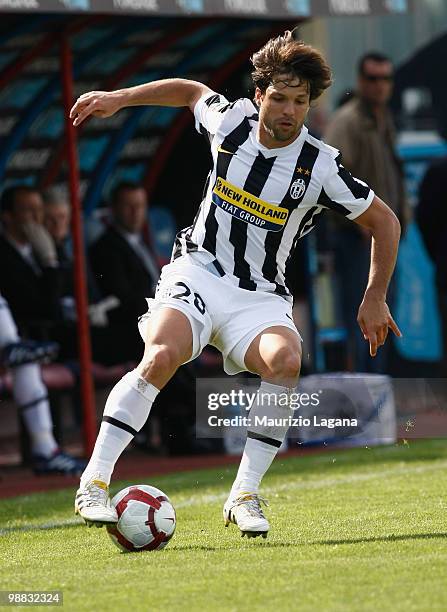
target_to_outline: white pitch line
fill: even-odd
[[[78,518],[72,519],[66,519],[58,521],[47,522],[42,524],[27,524],[19,526],[15,526],[6,528],[0,528],[0,536],[4,536],[11,533],[20,532],[28,532],[38,530],[46,530],[65,527],[69,527],[84,524],[83,520]]]
[[[295,481],[291,483],[283,483],[273,488],[265,489],[274,493],[279,490],[299,489],[300,490],[324,488],[372,480],[378,478],[397,476],[409,473],[418,474],[434,470],[447,469],[447,461],[443,460],[438,462],[434,465],[413,466],[406,464],[391,469],[350,475],[337,478],[331,478],[315,481],[304,481],[306,482]]]
[[[279,491],[301,490],[300,491],[320,489],[361,482],[388,477],[398,476],[410,473],[415,474],[421,474],[435,470],[447,470],[447,460],[442,460],[430,465],[414,466],[407,463],[385,470],[374,471],[335,478],[327,478],[322,480],[296,481],[285,482],[274,487],[267,487],[262,491],[268,495],[273,495]],[[0,528],[0,537],[8,535],[12,533],[54,529],[82,525],[84,524],[81,518],[74,518],[40,524],[31,524],[4,528]],[[175,503],[177,509],[225,501],[228,493],[218,494],[199,494]]]
[[[377,479],[385,477],[399,476],[410,473],[419,474],[434,470],[447,469],[447,461],[443,460],[433,465],[414,466],[412,467],[407,464],[386,470],[375,471],[336,478],[328,478],[321,480],[313,480],[305,481],[295,480],[282,483],[273,487],[267,487],[263,488],[263,492],[267,495],[273,495],[279,491],[301,490],[301,491],[332,487]],[[220,494],[210,494],[196,495],[193,497],[175,504],[175,508],[181,508],[220,501],[224,501],[227,497],[227,493]]]

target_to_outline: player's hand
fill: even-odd
[[[81,95],[72,108],[70,112],[70,118],[73,119],[73,125],[78,126],[87,118],[92,115],[96,117],[106,118],[111,116],[118,111],[122,107],[120,103],[120,96],[118,92],[93,91]]]
[[[365,295],[365,296],[359,308],[357,320],[363,334],[365,340],[369,341],[370,349],[370,355],[375,358],[378,348],[384,344],[390,328],[397,337],[401,337],[402,333],[395,322],[386,303],[383,299],[379,299],[373,296]]]

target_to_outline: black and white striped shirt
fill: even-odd
[[[210,140],[213,166],[206,183],[203,200],[192,225],[177,234],[173,251],[172,261],[188,253],[201,258],[202,263],[214,261],[230,281],[243,289],[273,292],[286,296],[291,295],[285,283],[285,268],[298,240],[312,229],[325,209],[331,209],[352,220],[366,210],[373,200],[374,194],[366,184],[352,177],[341,164],[341,157],[338,150],[309,135],[304,125],[296,140],[283,148],[268,149],[257,140],[258,110],[248,98],[229,103],[223,96],[209,91],[197,103],[194,110],[197,130]]]

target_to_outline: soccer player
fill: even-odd
[[[247,370],[261,377],[260,394],[278,397],[296,387],[301,362],[301,339],[292,321],[292,299],[284,278],[285,267],[298,239],[311,230],[325,209],[330,209],[370,229],[373,235],[370,275],[357,318],[373,357],[386,340],[388,329],[400,335],[386,303],[386,292],[395,264],[400,232],[399,222],[393,212],[366,184],[353,178],[343,167],[338,151],[309,135],[304,123],[310,105],[331,83],[331,71],[319,51],[295,39],[290,31],[281,36],[270,40],[252,57],[255,98],[231,101],[198,82],[182,79],[167,79],[113,92],[94,91],[81,95],[70,112],[75,127],[90,116],[109,117],[124,107],[139,105],[186,106],[194,113],[197,130],[209,140],[213,162],[203,198],[193,224],[177,234],[171,262],[163,268],[157,293],[139,324],[145,339],[145,355],[136,370],[125,375],[110,392],[93,454],[82,477],[74,508],[89,523],[112,523],[118,520],[108,498],[108,486],[116,460],[148,417],[152,403],[179,366],[197,357],[207,343],[222,351],[225,372],[232,374]],[[250,427],[238,474],[223,509],[225,524],[236,523],[243,535],[265,537],[270,527],[261,507],[259,486],[287,432],[288,425],[274,427]],[[268,413],[282,423],[290,408],[271,400]],[[266,412],[261,399],[251,409],[250,418]]]

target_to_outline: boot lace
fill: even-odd
[[[95,506],[99,506],[103,507],[108,505],[108,490],[103,488],[96,484],[95,484],[94,480],[85,485],[83,492],[82,492],[86,499],[86,506],[90,507]]]
[[[243,506],[249,515],[258,518],[266,519],[261,506],[261,502],[266,506],[270,505],[266,499],[257,494],[247,494],[241,496],[234,501],[233,507],[238,506]]]

